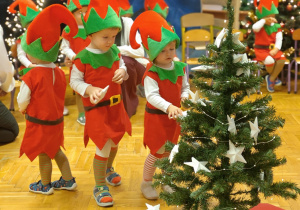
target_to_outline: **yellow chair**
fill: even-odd
[[[188,55],[185,50],[188,50],[186,42],[188,42],[188,46],[193,48],[197,50],[205,49],[205,45],[203,45],[203,42],[206,42],[213,43],[214,40],[213,35],[214,16],[212,14],[198,13],[190,13],[188,14],[184,15],[181,17],[181,21],[182,43],[182,61],[188,63],[189,65],[190,60],[185,59]],[[187,31],[185,29],[191,27],[202,27],[202,29],[191,29]],[[209,26],[209,31],[203,29],[204,26]],[[190,61],[193,62],[190,64],[192,64],[196,63],[194,61]],[[206,32],[202,31],[207,31],[207,34]]]

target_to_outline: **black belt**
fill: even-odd
[[[255,45],[254,48],[261,49],[268,49],[272,50],[275,46],[275,44],[272,44],[268,45]]]
[[[147,104],[145,108],[146,112],[147,112],[151,114],[157,114],[166,115],[168,114],[158,109],[152,109],[148,107],[147,108]]]
[[[25,114],[25,119],[31,122],[43,125],[57,125],[61,123],[61,121],[62,123],[64,119],[63,115],[62,117],[58,119],[53,121],[47,120],[43,120],[33,117],[32,117],[27,114]]]
[[[105,106],[109,106],[107,105],[113,106],[120,103],[122,99],[122,95],[118,94],[120,95],[115,95],[110,97],[110,100],[108,100],[98,103],[94,106],[86,106],[84,107],[85,111],[89,111],[95,108]]]

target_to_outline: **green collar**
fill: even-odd
[[[95,69],[96,69],[102,66],[109,68],[111,68],[114,62],[120,60],[119,55],[118,55],[120,51],[119,50],[115,44],[108,50],[108,51],[102,54],[96,54],[85,49],[78,53],[76,57],[77,58],[79,58],[82,64],[89,64]]]
[[[87,37],[86,33],[84,28],[78,28],[78,33],[73,37],[74,39],[77,38],[81,38],[85,40]],[[66,26],[64,30],[65,30],[66,33],[69,33],[70,31],[70,30],[69,26]]]
[[[22,69],[19,73],[20,76],[23,76],[27,73],[32,69],[35,67],[31,67],[33,68],[26,68]]]
[[[280,27],[281,29],[281,25],[277,23],[275,23],[275,24],[271,26],[267,25],[264,25],[264,28],[268,35],[270,35],[275,32],[277,32]]]
[[[174,84],[176,84],[178,77],[179,76],[184,76],[184,72],[183,70],[184,68],[187,64],[181,62],[175,61],[174,62],[174,69],[172,70],[166,70],[161,68],[154,65],[149,69],[149,71],[156,72],[161,80],[163,80],[167,79],[173,83]]]

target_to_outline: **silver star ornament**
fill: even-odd
[[[237,133],[234,119],[229,117],[227,114],[227,119],[229,124],[228,129],[229,132],[236,135]]]
[[[241,155],[245,147],[244,146],[240,147],[235,147],[233,143],[230,140],[229,143],[229,149],[226,154],[225,156],[229,158],[230,158],[230,164],[232,164],[238,161],[240,162],[247,163],[243,156]]]
[[[209,162],[207,161],[200,161],[196,160],[193,156],[192,158],[192,162],[184,162],[185,165],[188,165],[194,168],[194,172],[196,173],[201,170],[208,171],[206,172],[211,172],[210,170],[205,167],[205,165]]]
[[[147,210],[160,210],[160,204],[153,206],[147,203],[146,202]]]
[[[254,121],[254,123],[253,123],[249,121],[250,126],[251,130],[250,137],[253,138],[254,138],[256,144],[257,144],[257,140],[258,134],[260,131],[260,129],[258,127],[258,121],[257,116]]]
[[[179,150],[179,145],[175,145],[171,151],[169,157],[170,163],[173,161],[174,157],[179,151],[178,148]]]

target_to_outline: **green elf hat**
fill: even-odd
[[[54,4],[45,8],[32,22],[29,26],[27,30],[21,40],[21,45],[25,52],[30,55],[36,58],[44,61],[53,62],[57,59],[58,51],[59,53],[60,33],[60,26],[62,23],[68,25],[71,31],[66,36],[73,37],[78,33],[78,27],[73,15],[67,8],[62,5],[58,4]]]
[[[126,15],[128,14],[133,15],[133,7],[130,5],[129,0],[117,0],[119,5],[120,12],[120,16]]]
[[[145,50],[149,56],[150,60],[153,61],[164,48],[168,44],[173,41],[176,41],[176,48],[179,46],[180,40],[178,36],[167,22],[162,16],[157,13],[153,11],[147,11],[142,13],[137,17],[132,26],[130,32],[130,44],[133,49],[137,49],[141,46],[136,41],[135,37],[138,29],[141,36],[143,47],[144,45]]]
[[[118,15],[119,13],[119,9],[118,5],[115,1],[107,0],[91,0],[86,13],[84,17],[82,15],[82,21],[87,35],[106,29],[111,28],[117,28],[122,29],[122,26],[120,18]]]
[[[279,14],[278,9],[277,11],[278,4],[278,0],[261,0],[259,1],[259,5],[257,7],[257,0],[254,0],[254,4],[256,8],[256,17],[257,15],[258,19],[261,19],[269,15],[278,14]]]
[[[17,11],[15,9],[18,5],[19,9],[20,21],[22,26],[25,27],[31,22],[33,21],[33,20],[40,12],[34,2],[30,0],[16,0],[8,7],[9,12],[15,14]]]
[[[164,0],[145,0],[144,5],[144,7],[146,11],[151,10],[152,10],[158,13],[164,17],[165,19],[167,16],[169,8],[167,4]]]
[[[88,6],[90,2],[90,0],[68,0],[66,6],[70,12],[74,12],[75,10],[83,8],[81,7],[83,6]]]

